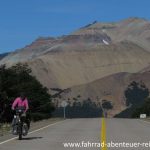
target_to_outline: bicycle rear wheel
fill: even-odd
[[[19,140],[22,140],[22,124],[20,122],[18,126],[19,136]]]

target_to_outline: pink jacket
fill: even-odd
[[[15,109],[16,105],[18,107],[22,106],[25,107],[25,112],[29,109],[27,97],[26,99],[22,101],[23,100],[19,97],[15,99],[12,105],[12,109]]]

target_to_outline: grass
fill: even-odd
[[[8,133],[11,129],[11,125],[7,123],[3,124],[0,124],[0,136],[2,136]]]

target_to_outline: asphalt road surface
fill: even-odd
[[[68,119],[45,127],[35,131],[31,133],[21,141],[17,139],[10,139],[6,141],[0,142],[0,150],[83,150],[87,149],[94,150],[118,150],[116,149],[123,150],[145,150],[150,149],[150,146],[149,148],[143,147],[127,148],[123,147],[118,148],[108,147],[100,148],[99,145],[93,145],[97,147],[91,147],[87,148],[86,142],[94,143],[98,143],[102,141],[103,136],[102,138],[101,132],[102,133],[104,129],[103,127],[102,129],[103,123],[102,119],[98,118],[94,119],[88,118],[90,119]],[[106,132],[104,131],[106,138],[107,143],[113,142],[120,143],[124,142],[128,143],[137,142],[144,143],[148,143],[150,139],[150,123],[138,120],[124,119],[105,119],[105,124]],[[82,144],[84,143],[84,147],[65,148],[63,144],[64,143],[75,143],[73,142],[77,142],[79,143],[83,146]]]

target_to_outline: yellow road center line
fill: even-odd
[[[102,145],[101,150],[107,150],[106,141],[106,125],[105,118],[102,118],[101,131],[101,141]]]

